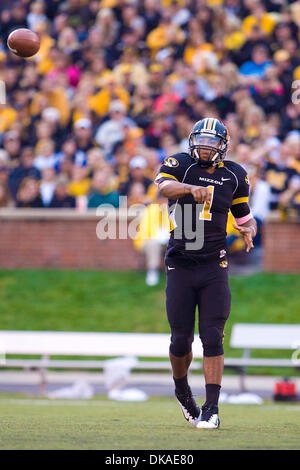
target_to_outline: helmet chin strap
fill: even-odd
[[[194,148],[194,153],[196,156],[199,161],[200,159],[200,158],[197,150],[195,149]]]
[[[215,162],[215,161],[219,155],[219,152],[216,152],[212,159],[210,160],[214,162],[214,164],[215,166],[217,162]]]
[[[216,158],[220,155],[219,154],[217,151],[215,154],[212,158],[211,160],[202,160],[199,155],[197,149],[194,149],[194,153],[196,156],[200,165],[201,166],[205,167],[216,166],[217,162],[215,162]]]

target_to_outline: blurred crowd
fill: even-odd
[[[221,118],[228,126],[231,137],[229,158],[242,164],[248,171],[251,183],[251,207],[258,221],[262,222],[271,209],[285,214],[300,213],[300,87],[296,85],[300,77],[300,1],[282,0],[34,0],[11,1],[2,0],[0,4],[0,79],[6,83],[6,104],[0,104],[0,207],[95,208],[104,203],[119,207],[119,195],[127,196],[128,205],[139,203],[149,204],[157,199],[157,191],[152,179],[165,156],[188,149],[188,136],[196,120],[209,116]],[[10,31],[20,27],[32,28],[39,36],[41,44],[40,51],[31,59],[21,59],[7,49],[6,41]]]

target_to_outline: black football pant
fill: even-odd
[[[224,258],[200,264],[191,268],[175,266],[170,262],[166,263],[167,284],[166,289],[166,303],[167,315],[171,330],[171,341],[170,350],[172,354],[178,357],[184,356],[191,351],[194,338],[195,317],[197,306],[199,315],[199,333],[202,343],[204,356],[209,357],[223,355],[223,348],[224,326],[230,312],[231,295],[228,280],[228,271],[227,262]]]

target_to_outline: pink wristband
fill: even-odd
[[[243,217],[239,218],[235,218],[236,223],[239,225],[239,224],[243,224],[245,223],[252,218],[253,218],[253,216],[251,212],[250,213]]]

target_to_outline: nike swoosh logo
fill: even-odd
[[[169,267],[168,265],[167,269],[170,270],[174,270],[176,268],[172,267]]]
[[[221,181],[227,181],[231,179],[229,178],[222,178],[224,177],[220,178],[223,180]]]

